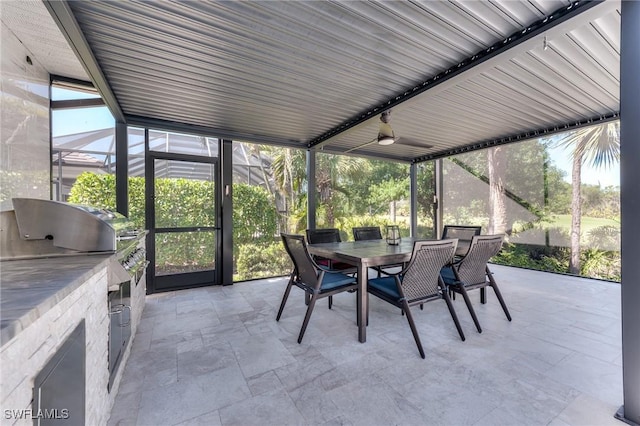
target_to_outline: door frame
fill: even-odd
[[[146,237],[147,257],[149,262],[147,277],[147,294],[191,288],[223,284],[221,269],[222,262],[221,205],[222,195],[220,177],[220,162],[218,157],[209,157],[185,154],[150,151],[147,147],[145,158],[145,220],[148,233]],[[213,177],[215,185],[214,193],[215,215],[215,226],[197,226],[181,228],[175,231],[166,229],[162,232],[191,232],[205,230],[213,230],[215,237],[215,267],[213,271],[213,280],[208,279],[212,271],[202,271],[176,274],[167,276],[167,280],[172,279],[172,285],[162,285],[163,277],[156,277],[155,270],[156,255],[155,250],[155,238],[156,234],[155,217],[155,160],[182,161],[186,162],[207,163],[214,165],[214,173]]]

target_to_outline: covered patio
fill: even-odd
[[[367,343],[358,343],[355,321],[355,295],[345,294],[336,297],[331,311],[322,303],[316,308],[302,344],[295,343],[305,309],[302,292],[294,290],[280,322],[274,320],[287,279],[281,278],[242,283],[229,287],[212,287],[149,295],[144,314],[108,425],[200,424],[205,425],[323,424],[374,425],[398,424],[487,425],[620,425],[613,416],[622,397],[622,364],[619,284],[495,265],[493,269],[514,318],[508,323],[491,290],[486,305],[480,305],[476,291],[472,299],[485,331],[478,335],[461,299],[454,302],[468,340],[461,342],[444,303],[431,303],[413,313],[428,357],[423,361],[418,354],[405,318],[389,304],[372,297]]]
[[[71,85],[91,82],[115,118],[117,209],[128,215],[128,127],[138,127],[146,133],[158,129],[219,138],[220,169],[215,178],[226,203],[219,213],[216,261],[224,284],[232,284],[233,246],[231,228],[232,146],[239,141],[306,150],[307,191],[315,190],[316,155],[327,153],[407,163],[411,172],[412,234],[415,230],[417,169],[422,162],[440,162],[449,156],[621,119],[622,284],[495,266],[495,272],[515,321],[507,323],[491,292],[488,305],[476,305],[485,330],[477,335],[460,300],[454,302],[468,338],[460,342],[443,306],[432,304],[416,314],[428,359],[418,357],[406,321],[397,311],[372,298],[368,343],[357,343],[354,297],[338,296],[331,311],[319,305],[301,346],[294,341],[305,308],[300,296],[294,295],[279,324],[274,317],[286,281],[281,278],[150,295],[109,424],[598,424],[616,423],[613,414],[634,425],[640,422],[640,288],[638,204],[640,111],[639,43],[640,3],[611,1],[532,1],[523,2],[92,2],[44,1],[40,11],[56,25],[20,38],[38,57],[73,58],[45,65],[52,79]],[[307,227],[316,227],[316,198],[308,197]],[[62,47],[40,43],[51,30],[64,36]],[[392,109],[392,130],[379,122]],[[441,209],[433,229],[441,228]],[[393,146],[378,143],[391,137]],[[434,198],[434,210],[443,208]]]

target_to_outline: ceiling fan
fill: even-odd
[[[393,131],[390,124],[391,110],[386,110],[381,114],[380,119],[380,124],[377,139],[378,144],[383,145],[390,145],[394,143],[396,139]]]
[[[383,112],[380,116],[380,123],[377,137],[370,141],[356,147],[350,149],[344,152],[350,152],[377,142],[380,145],[386,146],[394,144],[409,146],[417,148],[426,149],[432,148],[434,146],[421,143],[404,137],[396,136],[390,124],[391,118],[391,111],[390,109]]]

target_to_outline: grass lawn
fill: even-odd
[[[592,229],[597,228],[603,226],[613,226],[619,228],[621,223],[617,220],[605,218],[582,217],[581,224],[581,233],[586,236]],[[571,215],[558,215],[549,225],[549,227],[558,227],[570,230],[571,226]]]

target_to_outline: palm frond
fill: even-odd
[[[570,151],[572,159],[580,158],[583,164],[588,164],[594,167],[600,167],[607,169],[611,167],[620,160],[620,147],[619,122],[617,121],[590,127],[583,128],[570,132],[556,139],[549,143],[549,147],[560,148]]]

